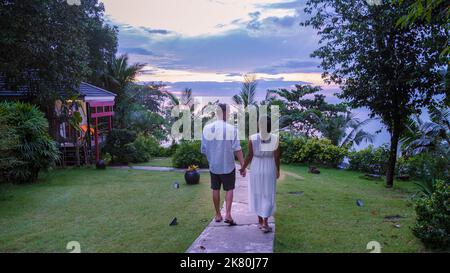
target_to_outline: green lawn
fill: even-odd
[[[188,186],[181,182],[181,189],[175,190],[172,186],[174,181],[183,182],[183,173],[156,172],[110,169],[103,171],[91,169],[69,169],[53,171],[42,175],[38,184],[30,185],[0,185],[0,252],[66,252],[66,244],[71,241],[79,241],[83,252],[184,252],[209,222],[213,214],[209,186],[209,175],[202,175],[202,184],[195,186]],[[276,252],[366,252],[367,243],[374,240],[380,242],[384,252],[424,252],[422,244],[412,235],[410,228],[413,224],[415,215],[413,205],[409,198],[415,189],[412,182],[397,182],[394,190],[384,188],[383,183],[359,179],[359,173],[329,169],[323,169],[320,175],[307,174],[307,167],[283,166],[286,178],[279,182],[276,221],[277,226],[275,248]],[[393,223],[383,221],[385,216],[398,215],[405,217],[398,222],[401,228],[396,228]],[[178,217],[179,226],[168,227],[173,217]],[[356,207],[356,199],[364,200],[364,207]],[[304,192],[304,195],[294,195],[289,192]]]
[[[0,252],[66,252],[66,244],[70,241],[79,241],[82,252],[184,252],[202,231],[214,214],[211,206],[208,176],[203,175],[201,184],[196,186],[188,186],[181,182],[181,189],[175,190],[172,186],[174,181],[184,182],[183,175],[179,173],[158,173],[142,171],[116,170],[99,171],[92,169],[70,170],[57,170],[42,176],[40,183],[32,185],[0,185]],[[179,226],[168,227],[173,217],[178,217]]]
[[[276,236],[275,251],[280,252],[369,252],[366,248],[368,241],[377,241],[382,244],[382,252],[417,252],[424,251],[421,243],[413,235],[410,228],[415,220],[414,206],[409,198],[415,190],[413,182],[396,182],[395,189],[385,189],[383,181],[375,182],[359,178],[360,173],[321,168],[322,174],[318,175],[309,174],[306,167],[296,166],[283,166],[283,170],[292,173],[278,184],[276,224]],[[400,228],[394,227],[394,223],[384,221],[384,216],[400,215],[404,217],[398,223]],[[356,204],[357,199],[363,200],[364,206],[359,208]],[[304,195],[294,195],[290,192],[304,192]],[[304,180],[292,175],[302,176]]]
[[[133,164],[135,166],[142,166],[161,167],[173,167],[172,162],[172,158],[155,158],[150,161],[145,163],[141,163]]]

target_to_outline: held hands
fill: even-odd
[[[239,171],[241,176],[244,177],[246,177],[247,171],[247,169],[245,168],[241,168]]]

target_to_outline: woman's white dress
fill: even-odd
[[[254,156],[251,165],[251,171],[248,194],[249,192],[249,210],[261,217],[267,218],[274,215],[276,207],[276,166],[274,156],[274,152],[278,144],[277,136],[272,134],[270,143],[263,142],[259,133],[250,137],[253,147],[253,154]]]

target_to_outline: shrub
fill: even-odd
[[[133,143],[137,138],[137,134],[133,131],[122,129],[113,129],[108,136],[106,142],[105,148],[105,152],[110,154],[113,163],[123,163],[127,164],[131,162],[135,162],[138,157],[137,151]]]
[[[312,164],[312,163],[317,164],[335,167],[339,165],[347,154],[347,149],[333,145],[331,141],[327,139],[309,138],[302,146],[301,144],[302,141],[298,142],[294,140],[294,147],[301,146],[301,149],[297,150],[294,155],[294,159],[298,162],[300,162]]]
[[[2,128],[7,130],[1,133],[0,150],[0,162],[7,162],[0,165],[0,172],[6,181],[16,183],[36,182],[39,172],[54,166],[55,162],[59,160],[59,153],[57,145],[51,138],[48,133],[48,123],[43,114],[37,107],[29,104],[16,102],[12,103],[5,102],[0,104],[0,120],[2,124]],[[11,137],[11,140],[4,139],[4,137]]]
[[[302,136],[298,137],[294,137],[287,133],[281,133],[280,136],[280,147],[282,155],[281,159],[282,163],[290,164],[293,163],[301,163],[298,157],[296,157],[296,152],[301,150],[302,148],[305,144],[307,140],[307,138]]]
[[[179,168],[186,168],[192,165],[196,165],[200,167],[200,168],[204,168],[208,167],[208,163],[206,157],[201,154],[201,148],[200,150],[201,145],[200,141],[182,141],[173,156],[172,160],[174,167]]]
[[[352,170],[381,174],[385,173],[387,169],[388,160],[389,156],[389,151],[386,146],[382,146],[378,148],[374,148],[371,144],[368,148],[358,151],[351,152],[349,155],[349,164],[350,164],[349,168]]]
[[[435,183],[434,192],[430,195],[425,196],[417,201],[416,206],[417,222],[413,228],[413,232],[416,237],[420,238],[427,247],[434,248],[441,248],[445,249],[450,247],[450,184],[441,180]]]
[[[160,150],[160,146],[158,141],[152,136],[147,136],[143,134],[139,134],[135,141],[134,140],[133,144],[136,150],[136,158],[134,158],[135,163],[136,162],[146,162],[150,161],[152,157],[159,156]]]
[[[433,179],[441,179],[446,181],[450,180],[450,170],[449,166],[450,162],[449,158],[442,155],[437,155],[430,153],[423,153],[408,157],[404,156],[399,158],[397,168],[397,173],[404,175],[408,175],[412,178],[423,181],[429,181]]]
[[[316,164],[335,167],[340,164],[347,154],[347,147],[339,147],[332,144],[330,140],[326,139],[308,138],[302,136],[298,137],[294,137],[283,133],[280,139],[280,146],[282,153],[281,159],[283,163],[297,163]]]

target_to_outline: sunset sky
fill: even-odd
[[[289,87],[296,83],[311,83],[317,85],[322,85],[318,60],[309,57],[318,44],[318,39],[313,30],[298,25],[304,19],[303,6],[304,1],[282,0],[150,0],[103,0],[108,18],[111,23],[119,27],[120,53],[128,53],[133,62],[143,62],[149,65],[141,77],[141,81],[160,81],[172,83],[174,89],[189,87],[201,94],[213,92],[217,89],[222,91],[221,95],[226,95],[234,89],[234,82],[241,82],[243,73],[253,73],[261,80],[260,88],[263,93],[265,86]],[[182,86],[190,82],[192,86]]]
[[[305,0],[126,0],[103,0],[109,23],[119,27],[119,54],[127,53],[132,61],[148,64],[139,80],[145,82],[161,81],[167,84],[167,89],[175,93],[186,88],[191,88],[195,96],[215,96],[227,99],[239,92],[244,73],[256,74],[258,81],[257,98],[264,98],[267,89],[290,88],[297,84],[321,85],[330,102],[338,102],[334,94],[340,91],[338,87],[325,85],[321,78],[321,70],[318,66],[319,60],[311,58],[310,54],[319,46],[316,31],[299,25],[308,16],[303,12]],[[364,109],[354,110],[362,120],[366,118],[368,111]],[[372,131],[378,130],[381,125],[377,121],[370,126]],[[386,141],[387,136],[385,132],[383,137],[377,139],[377,145]]]

